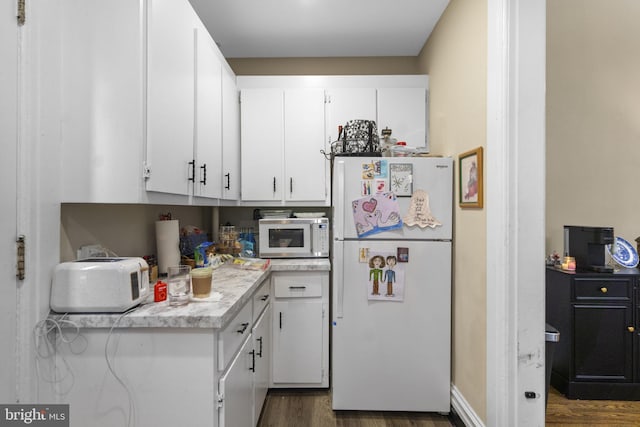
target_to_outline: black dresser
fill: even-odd
[[[590,399],[640,400],[640,269],[626,269],[613,273],[577,272],[566,272],[556,268],[548,267],[546,273],[546,321],[560,332],[560,339],[555,348],[552,366],[551,384],[569,398]]]

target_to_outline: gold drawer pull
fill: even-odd
[[[600,290],[602,293],[607,293],[608,291],[609,290],[605,287],[601,287]]]
[[[629,332],[634,332],[635,330],[636,329],[632,326],[628,326],[628,328],[627,328]]]

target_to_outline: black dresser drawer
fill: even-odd
[[[632,280],[623,278],[608,278],[587,277],[583,278],[575,278],[573,284],[573,293],[574,301],[595,301],[599,300],[606,301],[631,301],[633,293],[633,284]]]

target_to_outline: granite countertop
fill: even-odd
[[[124,328],[132,327],[153,328],[206,328],[219,329],[225,326],[251,298],[254,292],[263,281],[268,278],[271,271],[330,271],[330,263],[329,259],[273,259],[266,270],[250,270],[228,266],[223,266],[213,271],[212,296],[205,300],[192,299],[188,304],[181,306],[170,306],[168,301],[158,303],[150,302],[141,305],[125,313],[70,313],[66,315],[52,312],[50,318],[58,320],[62,318],[71,321],[82,328],[109,328],[113,327]],[[149,295],[152,302],[153,295]]]
[[[271,259],[270,265],[271,271],[330,271],[331,267],[330,260],[327,258],[311,258],[307,259]]]

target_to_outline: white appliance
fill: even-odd
[[[149,292],[149,266],[143,258],[133,257],[96,257],[61,263],[54,270],[51,290],[50,305],[51,309],[57,312],[123,312],[141,303],[147,296]]]
[[[259,219],[259,257],[264,258],[312,258],[329,256],[329,223],[327,218],[284,218],[280,219]]]
[[[332,408],[338,410],[419,411],[448,413],[450,409],[451,287],[453,164],[452,158],[395,158],[335,157],[333,180],[332,321]],[[428,206],[433,217],[440,224],[433,227],[408,226],[359,238],[354,221],[353,202],[370,197],[366,194],[372,186],[389,190],[393,182],[408,179],[411,185],[396,194],[409,195],[423,189],[428,196]],[[396,279],[402,279],[402,299],[384,295],[388,289],[383,279],[379,286],[380,297],[372,296],[370,257],[378,253],[397,254]],[[412,197],[396,197],[401,216],[407,215]],[[365,176],[371,165],[376,165],[374,175]],[[373,220],[384,221],[384,212],[382,216],[372,215]]]

